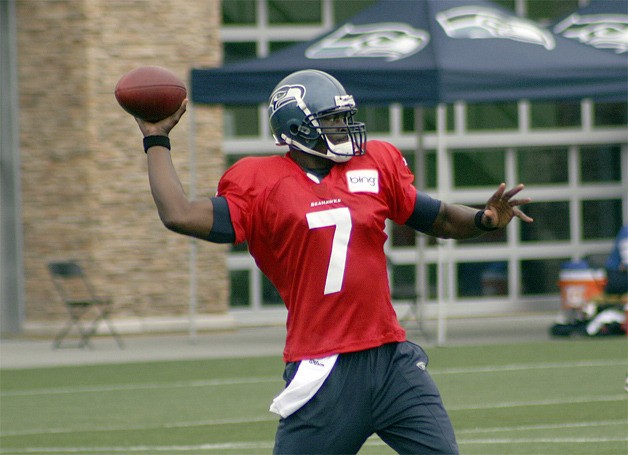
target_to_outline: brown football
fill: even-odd
[[[122,108],[135,117],[151,122],[162,120],[176,112],[187,95],[186,87],[182,80],[169,70],[158,66],[143,66],[130,71],[122,76],[115,87],[115,97]]]

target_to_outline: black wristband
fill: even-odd
[[[482,218],[484,214],[485,210],[481,210],[476,213],[476,214],[474,218],[474,222],[477,228],[483,231],[488,232],[493,231],[499,229],[498,227],[489,227],[485,226],[482,222]]]
[[[152,135],[154,136],[147,136],[143,138],[143,145],[146,154],[150,147],[157,146],[161,146],[166,148],[170,151],[171,147],[170,141],[168,136]]]

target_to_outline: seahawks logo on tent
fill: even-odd
[[[377,57],[392,61],[403,59],[420,51],[428,44],[430,38],[428,33],[422,30],[416,29],[407,24],[399,23],[378,23],[380,24],[361,25],[345,24],[337,30],[309,47],[306,51],[305,56],[310,59],[316,59],[361,57],[372,58]]]
[[[480,39],[495,38],[508,39],[525,43],[540,45],[549,51],[555,48],[555,40],[551,33],[541,27],[534,22],[526,19],[503,13],[495,9],[475,6],[460,7],[442,11],[436,15],[436,19],[446,33],[450,38],[463,39]]]
[[[592,14],[582,15],[574,13],[554,26],[554,31],[563,36],[600,49],[607,49],[614,50],[617,54],[628,52],[628,15],[624,14]]]

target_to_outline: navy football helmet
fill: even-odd
[[[354,121],[353,117],[356,112],[355,102],[352,95],[347,94],[343,86],[332,76],[324,72],[316,70],[303,70],[291,74],[282,80],[273,91],[270,97],[268,111],[271,130],[277,145],[288,145],[304,152],[329,159],[335,162],[347,162],[351,157],[365,154],[366,131],[365,124]]]

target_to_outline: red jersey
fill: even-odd
[[[387,217],[403,225],[413,212],[416,196],[412,175],[398,149],[386,142],[368,141],[366,154],[333,166],[329,174],[320,180],[305,171],[288,156],[250,157],[240,160],[225,173],[219,182],[218,196],[224,196],[227,200],[237,243],[248,241],[249,250],[259,268],[276,287],[288,310],[287,333],[284,360],[288,362],[368,349],[392,342],[405,341],[405,332],[398,321],[391,301],[384,244],[387,238],[384,229]]]

